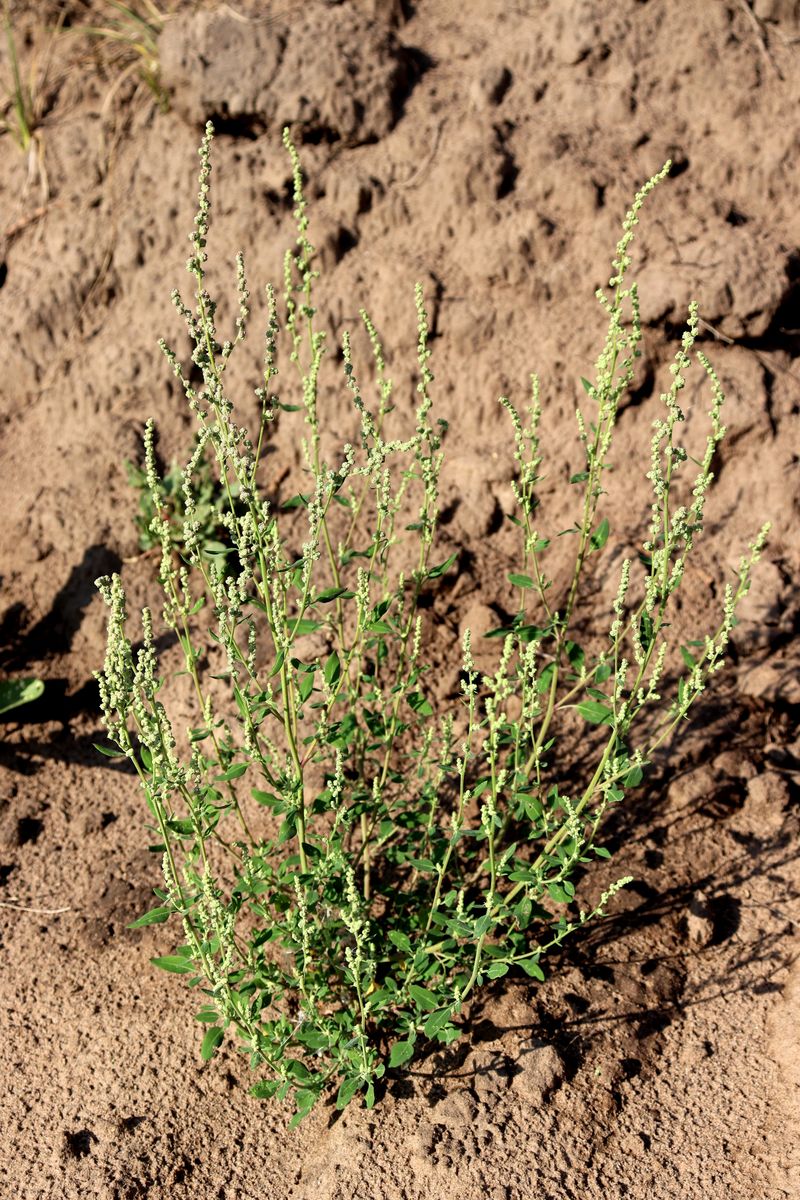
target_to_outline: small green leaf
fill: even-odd
[[[590,381],[583,377],[581,377],[580,381],[586,393],[591,397],[593,397],[595,393],[594,388]]]
[[[434,1012],[428,1017],[424,1025],[424,1032],[427,1038],[433,1038],[449,1021],[452,1014],[452,1009],[448,1007]]]
[[[150,959],[151,964],[165,971],[178,974],[188,974],[194,970],[192,963],[182,956],[164,956]]]
[[[332,689],[338,681],[341,675],[341,665],[338,654],[334,649],[326,662],[323,673],[326,684]]]
[[[301,705],[305,703],[314,689],[314,673],[306,673],[301,678],[298,685],[298,692]]]
[[[561,883],[552,882],[547,885],[547,889],[552,899],[558,903],[562,903],[566,904],[570,902],[572,898]]]
[[[606,848],[602,847],[593,847],[594,852],[597,857],[608,860],[612,857],[610,853]]]
[[[6,713],[11,709],[38,699],[44,690],[44,685],[41,679],[1,679],[0,684],[0,713]]]
[[[188,818],[171,818],[167,823],[168,828],[180,836],[191,836],[195,831],[195,826],[192,820]]]
[[[250,763],[237,763],[231,765],[223,774],[215,778],[216,783],[230,782],[239,778],[245,773]]]
[[[274,1096],[281,1084],[281,1080],[262,1080],[253,1085],[250,1089],[250,1095],[256,1098],[261,1098],[268,1099]]]
[[[296,1081],[303,1083],[308,1082],[311,1078],[310,1072],[303,1062],[299,1059],[287,1058],[285,1061],[285,1069]]]
[[[409,993],[419,1006],[427,1011],[431,1011],[437,1008],[439,1004],[437,997],[428,989],[419,985],[413,984],[409,986]]]
[[[361,1080],[357,1077],[353,1077],[343,1080],[338,1091],[336,1102],[336,1108],[340,1110],[344,1109],[349,1103],[361,1085]]]
[[[407,935],[397,930],[391,930],[388,935],[390,941],[399,949],[405,953],[412,954],[412,946],[410,940]]]
[[[510,966],[504,962],[498,962],[496,963],[492,963],[488,968],[486,973],[488,978],[493,979],[499,978],[507,974]]]
[[[214,1009],[208,1008],[209,1009],[204,1009],[195,1014],[195,1020],[204,1024],[210,1024],[216,1022],[219,1016],[218,1012]]]
[[[540,981],[544,982],[545,976],[543,971],[536,960],[532,959],[523,959],[516,964],[520,966],[527,975]]]
[[[428,570],[427,575],[427,579],[435,579],[441,577],[453,564],[456,560],[458,556],[457,552],[452,555],[444,562]]]
[[[422,693],[418,692],[413,692],[408,695],[407,699],[409,704],[413,710],[422,716],[430,716],[433,712],[432,706]]]
[[[314,599],[314,603],[328,603],[344,596],[352,598],[355,593],[349,592],[343,587],[331,587],[319,593]]]
[[[614,725],[614,715],[612,710],[606,705],[594,700],[587,700],[577,706],[577,710],[584,719],[591,724],[603,724]]]
[[[534,580],[527,575],[512,573],[508,577],[510,583],[516,587],[523,589],[530,589],[536,587]]]
[[[283,502],[281,506],[282,510],[289,510],[300,507],[307,507],[311,495],[301,493]],[[286,411],[298,411],[300,406],[292,406],[280,405]]]
[[[570,478],[570,484],[575,484],[585,482],[589,477],[589,473],[585,471],[574,475]]]
[[[106,747],[99,744],[93,744],[93,748],[103,755],[111,758],[126,757],[123,751]],[[5,711],[1,707],[0,711]]]
[[[389,1062],[389,1067],[394,1068],[398,1067],[410,1060],[414,1052],[414,1044],[410,1041],[401,1041],[394,1044],[391,1050]]]
[[[149,911],[134,921],[125,926],[131,930],[165,922],[174,911],[171,907],[165,906],[159,906]]]
[[[285,803],[281,798],[273,794],[257,789],[252,789],[251,794],[258,804],[270,807],[275,807]]]
[[[603,548],[607,542],[610,530],[608,518],[604,518],[596,530],[591,536],[589,544],[589,553],[594,552]]]
[[[304,636],[317,631],[322,627],[322,622],[316,620],[305,618],[299,618],[298,620],[289,622],[289,631],[292,638]]]
[[[200,1053],[203,1061],[209,1061],[213,1056],[217,1048],[223,1039],[224,1034],[222,1028],[218,1026],[211,1026],[206,1032],[202,1040]]]

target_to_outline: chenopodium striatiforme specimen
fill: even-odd
[[[581,492],[572,582],[559,597],[546,573],[549,542],[538,527],[538,382],[524,418],[504,396],[515,468],[519,562],[511,576],[517,611],[502,630],[495,674],[477,672],[468,631],[463,638],[460,703],[437,715],[427,686],[421,602],[442,584],[458,556],[439,561],[434,551],[445,424],[432,418],[428,317],[417,287],[418,373],[416,419],[403,438],[388,437],[393,395],[378,334],[366,313],[361,314],[373,353],[378,402],[372,411],[357,381],[348,333],[342,338],[343,382],[351,394],[359,434],[331,463],[322,457],[318,396],[325,341],[315,322],[313,256],[299,159],[287,131],[283,138],[293,166],[296,246],[285,255],[284,325],[301,403],[289,403],[275,394],[280,331],[276,293],[269,287],[263,382],[256,390],[261,416],[253,438],[236,422],[224,375],[233,350],[245,336],[250,309],[243,259],[237,258],[238,310],[233,340],[220,343],[205,275],[212,127],[201,146],[200,195],[188,268],[195,284],[193,308],[174,292],[203,382],[195,387],[175,353],[161,343],[197,422],[197,445],[183,473],[180,528],[163,508],[151,422],[145,435],[145,474],[152,501],[151,535],[161,547],[162,620],[182,648],[181,674],[194,696],[196,725],[177,730],[163,702],[152,612],[142,611],[140,648],[134,649],[126,629],[126,598],[118,576],[97,581],[109,611],[107,660],[97,676],[108,737],[139,775],[163,858],[158,904],[133,927],[173,921],[181,943],[154,965],[184,976],[199,998],[204,1060],[230,1035],[260,1074],[256,1096],[293,1097],[298,1122],[333,1085],[341,1109],[358,1093],[373,1106],[378,1082],[428,1043],[450,1043],[462,1033],[462,1010],[473,989],[513,971],[542,980],[544,955],[603,909],[627,879],[617,879],[587,908],[579,906],[574,883],[594,857],[610,857],[596,839],[605,814],[639,783],[653,755],[681,723],[720,666],[767,529],[758,534],[729,585],[715,631],[685,647],[672,700],[659,696],[668,670],[670,607],[701,529],[713,457],[723,435],[721,385],[697,345],[698,313],[693,304],[651,444],[652,522],[636,566],[624,560],[607,636],[599,651],[590,655],[571,636],[587,563],[606,545],[610,526],[598,514],[620,401],[631,382],[641,338],[637,287],[627,281],[631,245],[641,207],[670,164],[643,186],[626,217],[608,290],[597,293],[609,323],[592,381],[582,380],[590,413],[576,415],[583,466],[572,482]],[[258,473],[270,430],[280,414],[302,413],[305,489],[285,504],[269,503]],[[682,481],[690,460],[679,441],[682,390],[695,358],[711,385],[710,432],[692,484]],[[227,543],[206,543],[197,511],[196,480],[207,480],[208,458],[216,464]],[[578,773],[556,753],[559,722],[586,722]]]

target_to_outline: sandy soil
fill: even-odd
[[[49,187],[46,201],[9,136],[0,137],[0,310],[3,331],[0,667],[47,680],[45,697],[0,724],[0,956],[2,1184],[8,1200],[207,1200],[484,1200],[746,1199],[800,1196],[800,974],[797,961],[800,551],[800,207],[798,201],[800,6],[796,0],[537,0],[367,0],[333,4],[311,1],[181,12],[161,36],[163,78],[173,104],[162,114],[132,76],[120,83],[80,36],[64,35],[49,69],[43,140]],[[671,156],[674,171],[649,204],[636,256],[646,334],[640,377],[621,418],[608,511],[615,536],[633,543],[646,522],[645,446],[688,299],[699,300],[705,341],[726,388],[728,434],[681,620],[701,631],[719,606],[720,583],[764,518],[774,521],[771,546],[736,633],[731,668],[653,780],[608,830],[617,866],[637,877],[609,916],[553,963],[547,985],[511,982],[472,1005],[470,1039],[393,1081],[375,1112],[321,1106],[297,1132],[287,1133],[285,1111],[246,1096],[247,1069],[231,1054],[202,1066],[186,993],[148,966],[159,932],[124,929],[148,904],[155,879],[136,782],[91,750],[100,733],[91,673],[101,660],[105,629],[93,579],[121,564],[135,599],[147,594],[152,563],[139,559],[124,458],[139,461],[143,420],[156,416],[164,458],[183,451],[191,429],[155,340],[181,337],[168,292],[181,281],[193,211],[198,128],[209,115],[217,118],[215,278],[228,294],[234,250],[247,250],[251,281],[277,279],[290,230],[286,163],[277,143],[281,122],[297,122],[325,278],[320,306],[337,334],[366,302],[390,349],[398,396],[410,407],[414,336],[413,281],[422,279],[434,310],[436,401],[450,423],[443,546],[464,548],[462,577],[444,591],[429,632],[438,662],[452,665],[459,623],[506,601],[508,452],[495,401],[504,390],[522,402],[528,370],[541,372],[550,513],[557,529],[575,453],[573,408],[603,332],[593,290],[604,279],[623,210],[635,187]],[[42,48],[53,6],[16,5],[25,63]],[[596,578],[588,612],[606,621],[614,571]],[[346,398],[330,394],[329,427],[347,435]],[[275,468],[296,463],[297,448],[279,432]],[[690,428],[699,431],[706,397],[693,387]],[[68,25],[87,21],[87,6],[67,4]],[[242,359],[255,369],[257,338]]]

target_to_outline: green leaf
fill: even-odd
[[[549,663],[545,668],[537,681],[536,690],[538,694],[542,694],[550,689],[553,676],[556,670],[556,663]]]
[[[585,482],[589,477],[589,473],[585,471],[574,475],[570,479],[570,484],[575,484]]]
[[[191,973],[194,969],[192,963],[182,956],[164,956],[150,959],[151,964],[170,973],[183,974]]]
[[[637,787],[642,782],[643,776],[643,772],[642,768],[637,766],[632,769],[624,779],[624,787]]]
[[[353,1077],[343,1080],[338,1091],[336,1102],[336,1108],[340,1110],[344,1109],[359,1089],[361,1082],[360,1077]]]
[[[165,906],[159,906],[149,911],[134,921],[125,926],[131,930],[165,922],[174,911],[171,907]]]
[[[281,1085],[281,1080],[262,1080],[253,1085],[250,1089],[250,1095],[256,1098],[263,1098],[267,1099],[273,1097]]]
[[[561,883],[552,882],[547,885],[547,890],[554,901],[566,904],[570,902],[572,898]]]
[[[508,577],[510,583],[516,587],[523,589],[530,589],[536,587],[534,580],[526,575],[511,573]]]
[[[581,647],[575,642],[568,640],[565,645],[568,660],[573,668],[579,673],[583,667],[585,662],[585,656]]]
[[[318,1099],[317,1093],[311,1089],[301,1089],[296,1093],[294,1098],[297,1108],[296,1112],[289,1123],[289,1128],[294,1128],[310,1113]]]
[[[581,377],[580,381],[586,393],[591,397],[593,397],[595,393],[594,388],[590,381],[583,377]]]
[[[694,670],[697,665],[696,661],[686,646],[682,645],[680,647],[680,653],[685,664],[690,670]]]
[[[527,975],[540,981],[544,982],[545,976],[543,971],[536,960],[532,959],[524,959],[519,961],[516,965],[520,966]]]
[[[285,1061],[285,1069],[296,1081],[303,1083],[308,1082],[311,1078],[310,1072],[303,1062],[299,1059],[287,1058]]]
[[[297,637],[304,636],[317,631],[322,627],[322,622],[316,620],[305,618],[301,618],[297,620],[289,622],[289,628],[292,638]]]
[[[343,587],[331,587],[318,594],[315,598],[314,603],[328,603],[340,598],[350,599],[354,597],[355,593]]]
[[[195,831],[195,826],[193,822],[190,818],[173,818],[167,821],[168,828],[180,836],[191,836]]]
[[[214,1023],[218,1018],[219,1014],[215,1009],[209,1008],[200,1011],[196,1014],[194,1019],[200,1023],[207,1024]]]
[[[593,847],[594,852],[596,856],[602,859],[608,860],[612,857],[610,853],[606,848],[602,847]]]
[[[413,710],[422,716],[430,716],[433,712],[432,706],[422,693],[418,692],[413,692],[408,695],[407,699],[409,704]]]
[[[433,1038],[449,1021],[452,1014],[452,1009],[448,1007],[432,1013],[427,1019],[424,1025],[424,1032],[427,1038]]]
[[[498,962],[496,963],[492,963],[488,968],[486,973],[488,978],[493,979],[499,978],[507,974],[509,969],[508,963],[502,962]]]
[[[401,1041],[395,1043],[392,1047],[389,1062],[389,1067],[394,1068],[398,1067],[410,1060],[414,1052],[414,1044],[410,1041]]]
[[[123,751],[102,746],[99,744],[93,744],[93,748],[103,755],[111,758],[126,757]],[[5,711],[4,709],[0,708],[0,711]]]
[[[390,941],[399,949],[405,953],[411,954],[413,952],[410,940],[407,935],[397,930],[391,930],[388,935]]]
[[[587,700],[576,706],[577,710],[584,719],[591,724],[597,725],[602,724],[614,725],[614,715],[612,710],[606,705],[594,700]]]
[[[589,544],[589,552],[598,551],[604,547],[608,539],[610,528],[608,519],[604,518],[596,530],[591,536]]]
[[[326,662],[323,673],[326,684],[332,689],[338,681],[341,675],[341,665],[338,654],[335,649],[329,657]]]
[[[459,556],[457,552],[452,555],[444,562],[428,570],[426,579],[435,579],[441,577],[453,564]]]
[[[284,803],[281,798],[273,794],[257,789],[251,789],[251,795],[259,804],[270,807],[276,807]]]
[[[203,1061],[209,1061],[213,1056],[217,1048],[223,1039],[224,1034],[222,1028],[218,1026],[211,1026],[206,1032],[202,1040],[200,1053]]]
[[[230,782],[239,778],[245,773],[250,763],[237,763],[231,765],[223,774],[215,778],[216,783]]]
[[[412,997],[420,1007],[427,1011],[431,1011],[437,1008],[439,1004],[437,997],[428,989],[419,985],[413,984],[409,988],[409,992]]]
[[[300,703],[304,704],[314,689],[314,673],[310,672],[304,674],[300,680],[298,686],[298,691]]]
[[[282,510],[289,510],[300,507],[307,507],[308,503],[310,499],[310,495],[301,493],[283,502],[281,506]],[[300,406],[290,406],[280,405],[287,411],[298,411]]]

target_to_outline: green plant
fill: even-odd
[[[200,199],[188,269],[195,283],[194,309],[172,294],[189,330],[203,386],[194,388],[173,350],[161,343],[200,427],[197,448],[183,472],[184,526],[178,558],[155,465],[152,422],[145,435],[146,472],[155,513],[150,528],[160,543],[164,621],[180,644],[180,670],[194,694],[197,720],[185,735],[172,725],[162,698],[152,613],[142,611],[142,645],[135,653],[126,630],[126,600],[117,575],[97,581],[109,611],[107,656],[97,681],[112,749],[132,762],[146,797],[165,876],[154,907],[134,927],[177,921],[181,943],[153,964],[184,976],[199,998],[203,1059],[210,1058],[228,1032],[264,1077],[253,1088],[256,1096],[293,1096],[299,1121],[334,1083],[340,1108],[360,1093],[370,1107],[384,1072],[406,1063],[425,1042],[448,1043],[460,1035],[463,1004],[475,988],[514,970],[542,980],[544,954],[605,908],[625,877],[582,908],[575,891],[592,859],[610,857],[597,838],[603,818],[642,778],[652,756],[684,719],[723,660],[740,599],[766,539],[762,529],[727,587],[716,632],[680,651],[685,664],[671,703],[659,703],[668,664],[669,609],[701,527],[713,456],[722,437],[720,385],[697,346],[698,310],[692,306],[651,446],[652,523],[641,552],[641,579],[625,560],[607,634],[581,648],[573,633],[582,580],[610,537],[599,510],[619,403],[632,378],[641,336],[636,285],[626,283],[630,247],[641,206],[668,167],[641,188],[625,220],[607,293],[598,293],[609,323],[592,381],[582,380],[591,414],[577,413],[582,466],[571,482],[580,492],[574,572],[562,595],[545,573],[551,545],[539,527],[538,383],[524,420],[504,397],[515,461],[519,562],[510,576],[517,612],[495,635],[500,645],[495,674],[482,677],[475,668],[469,632],[464,636],[460,702],[437,715],[428,678],[421,601],[434,599],[458,556],[440,561],[434,552],[445,425],[432,417],[427,310],[417,287],[419,399],[411,432],[389,436],[399,422],[376,328],[361,314],[373,352],[377,402],[373,413],[356,378],[349,334],[342,338],[343,381],[351,393],[358,435],[330,461],[323,459],[318,397],[325,338],[315,325],[313,256],[299,162],[287,132],[284,139],[293,164],[297,244],[285,260],[285,327],[301,405],[277,397],[278,304],[271,288],[258,428],[253,439],[235,422],[224,376],[233,348],[246,336],[249,300],[241,254],[237,260],[239,310],[233,339],[221,343],[205,276],[212,128],[208,127],[201,151]],[[262,449],[276,416],[303,413],[306,488],[279,511],[266,504],[258,479]],[[206,448],[213,452],[228,507],[222,519],[235,550],[235,572],[204,558],[192,482]],[[679,442],[680,394],[695,356],[711,382],[710,433],[692,485],[681,481],[690,458]],[[583,728],[579,755],[561,759],[558,734]]]
[[[3,19],[11,73],[11,88],[5,104],[5,114],[1,127],[4,132],[9,133],[27,159],[28,167],[27,185],[31,187],[38,179],[43,203],[48,200],[49,188],[45,159],[45,147],[42,127],[45,113],[45,81],[55,39],[63,20],[63,13],[48,43],[44,59],[44,65],[39,70],[34,59],[25,79],[21,70],[8,0],[4,0]]]
[[[0,714],[4,713],[22,705],[32,702],[39,698],[44,693],[44,683],[40,680],[32,678],[24,678],[26,679],[0,680]]]
[[[141,550],[147,552],[161,546],[165,534],[160,525],[153,531],[153,521],[156,516],[169,525],[169,537],[177,554],[185,554],[185,523],[189,510],[196,528],[196,541],[205,561],[223,566],[233,550],[224,520],[226,494],[214,477],[205,448],[197,461],[187,496],[183,467],[173,461],[163,475],[156,477],[156,493],[154,497],[146,471],[130,462],[126,464],[129,481],[139,494],[139,511],[136,520]],[[235,481],[231,487],[231,497],[238,502],[239,485]],[[243,515],[246,510],[242,504],[237,503],[237,515]]]
[[[103,24],[80,26],[75,32],[86,35],[111,48],[110,65],[119,73],[104,103],[104,108],[109,105],[114,92],[131,74],[136,74],[152,94],[163,112],[169,108],[169,98],[160,81],[160,64],[158,48],[158,39],[167,17],[151,0],[139,0],[136,6],[126,5],[117,0],[104,0],[108,15]]]

